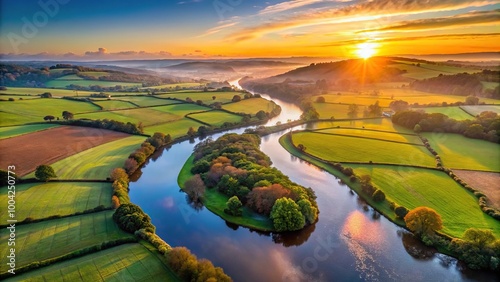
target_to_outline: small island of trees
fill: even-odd
[[[195,148],[191,164],[185,165],[183,171],[189,168],[194,176],[180,183],[184,190],[193,201],[201,201],[205,203],[213,198],[215,193],[228,199],[224,201],[218,201],[219,207],[210,209],[230,222],[233,217],[245,217],[256,213],[270,220],[272,224],[271,230],[281,232],[299,230],[317,221],[318,211],[314,190],[303,187],[293,182],[279,170],[271,167],[272,161],[259,149],[260,139],[257,135],[249,134],[226,134],[215,141],[208,139],[198,144]],[[253,228],[262,229],[255,225],[249,225]],[[210,198],[205,196],[207,192],[211,194]],[[244,208],[247,212],[241,212]]]

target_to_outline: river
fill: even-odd
[[[160,237],[173,246],[185,246],[199,257],[210,259],[216,266],[220,266],[236,281],[454,281],[495,281],[495,277],[490,273],[468,271],[454,259],[424,246],[409,233],[378,214],[346,186],[339,183],[336,177],[292,156],[277,143],[282,132],[264,136],[261,148],[271,159],[274,165],[294,181],[315,191],[320,212],[318,222],[301,231],[285,234],[263,233],[229,224],[203,207],[196,207],[189,203],[177,184],[178,173],[191,153],[195,144],[188,141],[175,145],[150,161],[142,170],[142,174],[138,180],[130,184],[130,195],[132,202],[141,206],[144,211],[150,215]],[[273,99],[282,109],[282,115],[269,121],[269,125],[296,119],[300,116],[300,109],[294,105]],[[243,129],[230,131],[242,134]],[[223,134],[216,134],[211,138],[215,139]]]

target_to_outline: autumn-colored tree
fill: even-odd
[[[247,205],[256,212],[268,215],[271,211],[274,204],[276,200],[285,197],[292,197],[290,190],[286,189],[280,184],[274,184],[268,187],[257,187],[253,189],[247,196],[248,200]]]
[[[417,207],[409,212],[404,218],[406,225],[411,231],[420,236],[425,235],[429,235],[436,231],[442,229],[442,220],[440,215],[434,210],[430,208],[426,207]]]
[[[205,192],[205,185],[199,174],[196,174],[185,182],[185,186],[184,189],[185,191],[193,202],[198,202],[203,196]]]
[[[112,181],[121,180],[126,180],[128,183],[128,176],[124,169],[122,168],[116,168],[114,169],[113,169],[110,175],[110,177]]]

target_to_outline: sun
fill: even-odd
[[[376,54],[377,50],[376,51],[377,44],[373,43],[361,43],[357,45],[356,54],[361,58],[365,59],[365,60],[371,57],[375,54]]]

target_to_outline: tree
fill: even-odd
[[[408,228],[418,236],[429,235],[436,231],[442,229],[442,220],[440,215],[434,210],[430,208],[426,207],[417,207],[409,212],[404,218],[404,220]]]
[[[274,227],[278,232],[289,231],[293,231],[298,230],[304,227],[305,223],[305,219],[300,210],[300,207],[292,199],[285,197],[276,200],[271,212],[270,217],[273,223]]]
[[[389,105],[390,108],[396,112],[400,111],[404,111],[409,109],[409,105],[408,102],[402,100],[399,100],[395,101],[391,101],[391,103]]]
[[[73,113],[72,113],[68,111],[63,111],[62,114],[63,119],[65,120],[69,120],[73,119],[74,116]]]
[[[417,123],[414,127],[413,131],[418,134],[419,133],[421,133],[422,129],[420,125],[418,124]]]
[[[395,208],[394,211],[397,217],[402,219],[407,215],[409,211],[406,207],[402,206],[399,206]]]
[[[55,117],[51,115],[48,115],[43,118],[45,121],[51,121],[55,119]]]
[[[237,196],[232,196],[226,203],[227,208],[223,211],[226,213],[230,215],[236,216],[240,216],[242,215],[242,211],[241,206],[242,208],[242,204],[241,202]]]
[[[467,137],[480,139],[481,138],[484,136],[484,129],[482,125],[478,124],[472,124],[465,130],[464,135]]]
[[[310,224],[314,223],[316,221],[318,214],[318,209],[312,205],[310,201],[306,199],[302,199],[297,202],[297,203],[300,208],[300,210],[305,219],[306,222]]]
[[[357,118],[359,110],[359,109],[358,105],[354,104],[350,104],[352,105],[349,105],[348,109],[348,113],[347,114],[349,118]]]
[[[50,92],[46,92],[42,94],[39,96],[42,98],[52,98],[52,94]]]
[[[256,117],[260,120],[262,120],[267,119],[267,115],[265,111],[261,110],[256,113]]]
[[[368,112],[369,116],[373,117],[377,117],[381,116],[382,112],[382,109],[379,104],[379,101],[376,101],[373,105],[369,105],[368,108]]]
[[[479,98],[471,95],[469,96],[467,96],[465,102],[466,105],[477,105],[479,102]]]
[[[215,100],[216,98],[216,96],[212,96],[212,100]]]
[[[190,137],[194,137],[196,134],[196,130],[192,127],[190,127],[187,132],[187,135]]]
[[[495,237],[492,232],[491,230],[472,228],[468,228],[464,233],[463,238],[464,240],[469,242],[476,246],[481,250],[495,241]]]
[[[290,190],[286,189],[280,184],[274,184],[268,187],[254,187],[247,197],[248,199],[247,206],[249,207],[257,213],[266,214],[266,215],[270,214],[276,201],[281,198],[286,197],[291,198],[292,196]]]
[[[301,152],[304,152],[306,150],[306,146],[305,146],[302,144],[298,144],[297,147]]]
[[[197,131],[198,132],[200,136],[205,136],[207,135],[209,130],[207,126],[202,125],[200,126],[199,127]]]
[[[379,189],[377,189],[372,195],[373,200],[376,202],[382,202],[385,200],[385,196],[386,197],[384,192]]]
[[[51,178],[55,178],[57,177],[52,167],[48,165],[39,165],[41,166],[37,166],[35,173],[35,177],[39,180],[43,181],[47,181],[51,179]]]
[[[326,101],[324,97],[323,96],[319,96],[318,98],[317,96],[316,103],[325,103]]]
[[[196,174],[185,182],[184,186],[184,190],[188,195],[193,202],[199,202],[203,196],[206,188],[204,183],[200,176],[200,174]]]
[[[121,181],[128,182],[129,178],[128,179],[128,175],[126,172],[123,168],[117,168],[113,169],[110,175],[111,182],[112,181]]]
[[[241,101],[241,96],[239,95],[234,95],[232,99],[232,102],[237,102]]]

